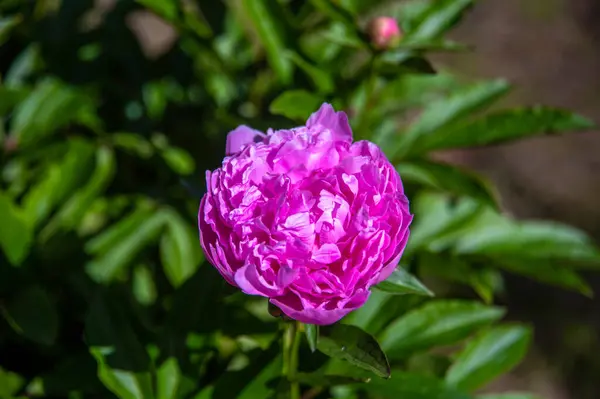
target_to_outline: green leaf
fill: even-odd
[[[45,290],[39,286],[34,285],[18,292],[15,297],[8,302],[4,310],[4,314],[10,324],[16,332],[35,342],[45,345],[53,345],[57,338],[59,325],[58,314],[56,307],[53,301]]]
[[[157,371],[157,392],[156,399],[176,399],[178,389],[181,379],[181,371],[177,359],[173,357],[170,357],[161,364]]]
[[[242,0],[241,3],[245,15],[250,21],[254,27],[260,41],[266,52],[267,59],[281,83],[288,85],[292,81],[293,67],[291,60],[283,55],[287,48],[284,38],[285,33],[279,16],[275,14],[275,10],[279,10],[280,6],[276,1],[272,0],[263,1],[247,0]]]
[[[91,352],[98,364],[98,377],[105,386],[119,398],[130,399],[153,399],[152,379],[149,371],[150,359],[139,339],[131,326],[132,313],[122,300],[118,300],[112,293],[99,291],[92,301],[90,308],[85,321],[85,337]]]
[[[492,207],[497,207],[497,196],[492,185],[477,174],[452,165],[433,162],[426,160],[417,160],[409,162],[404,162],[398,165],[397,169],[401,176],[403,181],[419,184],[429,188],[447,192],[451,194],[465,195],[478,200]]]
[[[559,261],[542,261],[522,259],[506,258],[508,259],[493,259],[496,265],[514,273],[520,274],[544,283],[553,285],[574,291],[589,297],[593,297],[593,291],[589,284],[585,281],[581,275],[567,267]]]
[[[315,36],[320,39],[326,39],[329,43],[324,43],[324,46],[329,49],[330,54],[336,53],[340,48],[336,46],[330,46],[334,44],[355,49],[364,49],[368,48],[367,44],[362,39],[356,31],[356,25],[349,25],[342,23],[332,23],[328,29],[315,33]]]
[[[4,44],[9,37],[12,31],[23,19],[21,15],[14,15],[6,17],[0,18],[0,45]]]
[[[130,214],[111,226],[100,234],[88,241],[85,245],[85,250],[88,254],[101,255],[106,253],[123,241],[126,237],[134,232],[138,227],[141,224],[151,216],[155,210],[147,203],[141,202]]]
[[[474,332],[500,319],[504,314],[504,309],[497,307],[490,307],[479,303],[459,300],[441,300],[431,302],[411,311],[391,324],[382,335],[381,342],[384,349],[392,359],[403,358],[412,353],[425,350],[437,346],[448,345],[461,341]]]
[[[418,118],[399,139],[395,145],[388,152],[389,157],[395,159],[399,157],[403,157],[414,152],[414,149],[419,147],[420,142],[437,131],[465,116],[469,116],[474,112],[492,103],[508,91],[509,85],[503,80],[497,80],[493,81],[485,82],[475,84],[454,92],[450,97],[435,101],[430,104],[426,107]]]
[[[134,268],[132,280],[132,292],[138,303],[147,306],[152,304],[156,301],[157,297],[156,287],[154,281],[152,273],[148,267],[142,264],[140,264]]]
[[[25,196],[23,200],[24,213],[28,216],[30,224],[34,226],[39,225],[55,208],[58,204],[62,202],[89,176],[88,172],[93,156],[95,150],[94,146],[90,143],[80,139],[73,139],[68,142],[67,152],[60,162],[50,164],[47,168],[46,172],[37,184],[33,186]]]
[[[333,358],[343,359],[354,365],[372,372],[381,377],[386,378],[390,378],[390,367],[385,354],[381,349],[380,345],[372,336],[355,326],[340,324],[329,326],[321,326],[320,331],[318,349],[325,354]]]
[[[432,40],[430,41],[402,42],[398,45],[398,50],[394,51],[404,51],[408,50],[415,51],[421,51],[419,52],[427,51],[431,52],[432,51],[464,51],[469,50],[469,46],[463,44],[448,40]]]
[[[170,282],[174,287],[178,287],[194,274],[203,258],[198,239],[197,231],[189,226],[176,211],[171,210],[167,210],[165,215],[167,228],[160,241],[160,254],[164,272]]]
[[[26,47],[14,60],[3,78],[4,78],[4,86],[11,88],[16,88],[22,86],[30,75],[37,70],[41,63],[39,43],[33,43]]]
[[[3,369],[0,366],[0,398],[10,398],[18,392],[26,381],[26,379],[17,374]]]
[[[411,294],[429,296],[433,296],[435,295],[414,276],[401,267],[398,267],[386,280],[374,286],[378,289],[388,293],[400,295]]]
[[[115,173],[116,165],[115,157],[112,149],[102,146],[96,150],[96,163],[94,171],[91,177],[84,186],[75,193],[60,209],[41,233],[42,239],[46,239],[58,229],[72,229],[78,226],[94,201],[109,185]]]
[[[471,399],[469,395],[447,386],[442,382],[435,378],[418,374],[407,373],[400,370],[393,370],[393,378],[386,380],[374,380],[363,386],[365,390],[382,398],[399,399]]]
[[[293,378],[301,384],[316,387],[325,387],[347,385],[353,385],[358,383],[362,383],[369,382],[371,379],[364,379],[351,377],[347,376],[337,375],[332,375],[317,373],[299,373]]]
[[[482,255],[507,259],[543,260],[556,261],[570,261],[584,265],[600,265],[600,252],[587,235],[581,230],[555,222],[543,221],[531,221],[519,222],[505,221],[500,223],[479,223],[471,228],[460,237],[453,250],[457,254]]]
[[[192,174],[195,170],[195,161],[188,152],[180,148],[172,147],[167,147],[160,153],[163,158],[169,167],[175,172],[181,175],[188,175]]]
[[[355,29],[357,25],[354,19],[354,16],[345,9],[339,6],[335,3],[331,1],[327,0],[310,0],[313,6],[327,16],[336,21],[340,21],[346,25]]]
[[[354,325],[375,336],[379,336],[380,332],[391,322],[408,311],[422,304],[428,297],[417,295],[391,295],[382,291],[377,290],[373,290],[366,304],[344,318],[344,323]]]
[[[335,84],[331,75],[321,68],[312,64],[295,52],[287,50],[282,56],[290,59],[301,69],[305,72],[312,81],[316,89],[320,92],[325,94],[333,92],[335,88]]]
[[[477,396],[477,399],[542,399],[541,397],[533,394],[525,393],[520,393],[515,392],[511,393],[491,394],[488,394]]]
[[[0,116],[5,116],[18,104],[26,98],[29,93],[29,90],[21,88],[10,88],[0,84]]]
[[[129,234],[113,247],[101,256],[87,263],[85,267],[88,274],[91,278],[100,283],[107,283],[111,281],[131,263],[139,252],[145,247],[158,238],[165,225],[167,218],[164,212],[158,211],[135,227],[135,230]]]
[[[399,75],[410,74],[418,74],[435,75],[436,71],[432,64],[426,59],[419,55],[418,52],[409,50],[396,50],[385,52],[375,60],[374,69],[383,75],[394,78]]]
[[[151,157],[154,153],[154,149],[150,143],[145,138],[140,135],[134,133],[120,132],[118,133],[113,133],[110,137],[111,141],[116,147],[121,148],[128,152],[138,156],[143,159],[147,159]]]
[[[225,373],[218,379],[213,393],[212,398],[216,399],[237,398],[244,399],[267,398],[272,389],[267,383],[280,374],[282,366],[282,358],[278,344],[274,341],[267,350],[257,349],[250,354],[249,365],[240,370]]]
[[[556,134],[586,130],[595,127],[593,122],[581,116],[562,110],[545,107],[532,107],[534,108],[514,109],[495,112],[477,120],[440,130],[422,139],[415,150],[422,152],[440,149],[472,147],[498,144],[513,140],[536,136]]]
[[[386,83],[377,95],[381,105],[385,111],[391,113],[407,109],[413,107],[420,107],[445,97],[454,91],[458,90],[461,86],[456,77],[448,73],[442,72],[433,76],[418,74],[406,74]]]
[[[2,220],[3,228],[0,228],[0,246],[9,262],[14,266],[19,266],[26,258],[33,240],[33,232],[24,212],[4,193],[0,192],[0,220]]]
[[[304,324],[305,331],[308,343],[310,348],[313,353],[316,351],[318,345],[319,337],[319,327],[318,325],[310,324]]]
[[[290,119],[295,120],[305,121],[312,113],[316,111],[323,101],[320,97],[304,90],[291,90],[283,93],[272,102],[269,109],[272,114],[278,115],[282,115]]]
[[[66,85],[57,80],[48,78],[40,82],[26,99],[16,107],[10,128],[12,136],[18,141],[20,147],[26,147],[51,134],[57,129],[73,121],[83,121],[88,111],[95,108],[89,97],[72,87]]]
[[[105,387],[120,399],[153,399],[151,374],[147,372],[135,372],[127,370],[111,368],[108,364],[105,359],[108,354],[103,348],[91,347],[90,352],[96,360],[98,364],[98,377]]]
[[[462,14],[468,7],[472,5],[473,0],[441,0],[430,2],[429,6],[423,11],[419,17],[415,18],[414,25],[411,30],[405,33],[402,43],[411,43],[426,42],[438,38],[456,23]]]
[[[461,389],[471,391],[483,386],[490,382],[495,378],[511,369],[519,363],[525,355],[531,339],[531,330],[525,326],[517,325],[509,325],[495,327],[481,334],[468,344],[458,356],[446,374],[446,383]]]
[[[427,253],[419,256],[418,269],[424,275],[433,275],[443,278],[447,280],[462,283],[471,286],[487,305],[492,303],[495,293],[501,290],[503,285],[503,278],[499,270],[488,267],[474,267],[463,259],[452,256]]]
[[[168,21],[172,22],[176,20],[178,15],[178,5],[177,1],[173,0],[135,0],[139,3],[147,7],[158,15],[164,18]]]
[[[463,197],[454,204],[450,197],[430,192],[421,192],[414,200],[413,209],[415,213],[415,222],[411,229],[411,236],[405,253],[411,253],[418,249],[423,248],[435,252],[446,249],[463,230],[469,228],[472,221],[477,220],[486,209],[483,205],[469,198]]]

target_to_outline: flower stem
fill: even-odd
[[[290,384],[290,399],[300,399],[300,389],[296,377],[298,365],[298,352],[300,341],[300,335],[298,331],[298,327],[299,323],[295,321],[287,322],[283,337],[283,373],[287,378]]]

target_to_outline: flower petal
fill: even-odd
[[[228,133],[226,141],[226,155],[229,156],[233,155],[239,152],[246,145],[251,143],[258,142],[262,141],[266,136],[265,134],[259,131],[244,125],[241,125],[232,131]]]
[[[303,307],[300,300],[296,294],[289,291],[283,296],[271,298],[269,301],[279,308],[289,317],[293,319],[307,324],[328,325],[335,323],[352,311],[357,309],[363,305],[368,299],[370,292],[365,290],[358,292],[352,297],[348,299],[342,307],[338,307],[334,309],[319,308],[319,309]]]
[[[317,112],[313,113],[309,118],[306,126],[309,128],[313,128],[319,126],[330,130],[333,135],[334,140],[339,141],[352,142],[352,131],[348,121],[347,115],[341,111],[337,113],[329,103],[324,103]]]

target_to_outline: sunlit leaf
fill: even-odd
[[[282,115],[290,119],[304,121],[314,112],[316,111],[323,102],[322,98],[314,94],[304,90],[293,90],[284,92],[271,103],[269,109],[272,114]]]
[[[405,36],[403,42],[410,43],[426,42],[437,38],[454,25],[466,9],[471,6],[474,0],[440,0],[430,2],[428,7],[422,9],[419,16],[415,18],[414,24]]]
[[[385,292],[399,295],[412,294],[428,296],[434,296],[434,294],[414,276],[412,275],[402,267],[398,267],[386,280],[376,285],[376,288]]]
[[[312,81],[317,91],[327,94],[333,91],[335,87],[332,76],[328,72],[317,66],[312,64],[296,53],[292,51],[287,51],[282,55],[293,61],[299,68],[305,72]]]
[[[499,319],[504,315],[504,309],[497,307],[486,306],[480,303],[457,300],[441,300],[430,302],[419,308],[415,309],[398,319],[385,330],[381,337],[382,346],[391,359],[402,358],[414,352],[421,351],[437,346],[452,344],[464,339],[473,333]]]
[[[53,133],[57,129],[72,121],[89,122],[89,110],[95,108],[90,98],[80,91],[57,80],[48,78],[39,83],[26,99],[16,107],[10,130],[11,136],[16,139],[21,147],[28,146]],[[89,123],[97,123],[96,120]]]
[[[402,157],[412,152],[418,145],[419,141],[461,118],[466,116],[489,105],[508,91],[509,85],[503,80],[494,80],[475,84],[462,89],[455,92],[447,98],[441,99],[433,102],[426,107],[415,122],[411,125],[403,135],[399,137],[395,145],[386,151],[391,158],[395,158]]]
[[[495,327],[481,334],[467,345],[463,351],[459,354],[446,374],[446,382],[461,389],[471,391],[484,385],[503,373],[509,370],[520,362],[526,353],[531,337],[531,332],[527,327],[518,325],[508,325]]]
[[[0,368],[0,398],[10,398],[16,395],[17,391],[22,387],[25,382],[25,378],[15,373]]]
[[[244,0],[241,3],[246,16],[252,23],[257,33],[261,43],[265,49],[268,61],[281,82],[287,85],[291,81],[293,70],[293,64],[291,60],[283,55],[287,48],[286,44],[284,39],[285,35],[281,20],[275,12],[279,8],[279,4],[273,0],[264,1]]]
[[[189,175],[194,172],[195,168],[195,162],[191,155],[186,151],[180,148],[174,147],[167,147],[160,153],[163,158],[169,167],[175,172],[182,175]]]
[[[177,18],[178,8],[178,2],[175,0],[135,0],[139,3],[147,7],[158,15],[164,18],[168,21],[173,21]]]
[[[88,274],[96,281],[102,283],[107,283],[111,281],[115,278],[134,260],[136,255],[146,246],[158,238],[165,225],[166,219],[165,213],[159,211],[155,213],[135,227],[134,231],[127,235],[118,243],[101,256],[87,263],[85,267]]]
[[[28,254],[33,238],[33,232],[25,214],[6,194],[0,192],[0,218],[3,226],[0,230],[0,246],[5,255],[10,263],[15,266],[19,266],[24,260]]]
[[[91,143],[78,139],[69,140],[67,151],[63,158],[50,164],[41,178],[25,195],[23,201],[23,209],[28,218],[31,225],[36,226],[46,219],[55,208],[78,188],[81,183],[89,176],[87,172],[92,164],[95,148]]]
[[[132,280],[132,293],[138,302],[143,305],[151,305],[156,301],[157,295],[156,288],[152,274],[148,267],[146,265],[140,264],[134,268]]]
[[[157,370],[157,392],[156,399],[173,399],[177,398],[177,390],[179,386],[181,378],[181,371],[178,362],[176,358],[170,357],[159,366]]]
[[[378,342],[371,336],[356,326],[340,324],[329,326],[321,326],[320,331],[318,350],[331,357],[342,359],[354,365],[370,371],[381,377],[390,378],[390,367],[385,354],[381,349]]]
[[[317,348],[319,339],[319,327],[318,325],[310,324],[304,324],[305,331],[308,343],[310,348],[312,352],[315,352]]]
[[[96,151],[96,163],[93,173],[85,185],[81,188],[61,207],[56,215],[51,220],[42,232],[42,237],[46,238],[59,228],[66,229],[71,229],[77,226],[81,221],[93,202],[106,188],[110,183],[115,173],[116,167],[116,161],[112,149],[105,147],[99,147]]]
[[[98,292],[92,302],[85,321],[85,336],[90,352],[98,362],[98,377],[105,386],[119,398],[132,399],[150,399],[154,397],[153,393],[152,380],[149,370],[150,358],[131,325],[131,313],[128,308],[107,293]]]
[[[433,399],[472,399],[469,395],[446,385],[438,379],[423,375],[408,373],[401,370],[392,370],[393,376],[390,380],[379,380],[375,379],[363,386],[365,390],[382,398],[388,399]]]
[[[401,176],[403,181],[415,183],[438,190],[447,192],[451,194],[464,195],[477,199],[495,208],[497,201],[497,196],[491,184],[483,178],[474,173],[449,164],[439,163],[423,160],[414,160],[416,161],[404,162],[398,165],[397,169]]]
[[[165,217],[167,227],[161,239],[160,244],[161,258],[164,272],[171,283],[174,287],[178,287],[190,277],[194,274],[203,257],[198,240],[197,231],[191,228],[189,224],[185,222],[177,212],[167,209]]]
[[[544,107],[536,107],[532,108],[514,109],[503,111],[498,111],[472,122],[463,123],[447,129],[440,130],[422,139],[416,144],[415,151],[425,152],[438,149],[459,148],[497,144],[518,139],[543,135],[550,135],[591,129],[595,125],[592,121],[581,116],[567,111]]]

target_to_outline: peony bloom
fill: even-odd
[[[345,113],[334,111],[331,105],[325,104],[308,119],[306,126],[263,133],[242,125],[228,134],[226,156],[220,168],[206,174],[208,190],[201,201],[198,217],[201,243],[207,258],[230,284],[239,287],[245,294],[265,296],[291,318],[302,322],[324,325],[333,323],[365,303],[370,293],[370,287],[386,279],[397,266],[408,239],[412,217],[399,175],[377,146],[369,141],[352,142],[352,132]]]
[[[396,20],[391,17],[379,17],[374,19],[373,19],[369,25],[368,30],[373,44],[376,48],[383,49],[389,48],[394,46],[399,42],[402,33]]]

